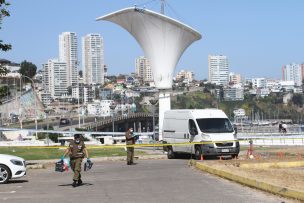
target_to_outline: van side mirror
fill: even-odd
[[[198,134],[198,132],[196,128],[193,128],[190,130],[190,134],[193,136]]]

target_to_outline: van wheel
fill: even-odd
[[[0,184],[3,184],[8,182],[8,181],[11,177],[11,173],[8,167],[4,165],[0,165]]]
[[[196,160],[200,160],[202,155],[201,148],[200,146],[196,146],[195,149],[195,158]]]
[[[175,154],[171,146],[168,146],[168,147],[167,151],[168,149],[167,154],[168,159],[174,159],[175,158]]]
[[[232,157],[232,159],[238,158],[238,154],[234,154],[230,156]]]

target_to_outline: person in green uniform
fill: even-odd
[[[80,134],[75,134],[74,136],[74,140],[70,143],[68,148],[66,149],[62,158],[63,158],[68,155],[70,156],[70,161],[71,169],[72,169],[74,173],[72,186],[74,187],[79,186],[82,184],[81,175],[81,166],[83,158],[85,157],[88,159],[89,159],[89,155],[83,140],[82,139],[82,135]]]
[[[133,128],[128,128],[128,129],[125,134],[126,140],[126,144],[129,145],[134,145],[135,143],[135,139],[133,135]],[[135,163],[133,161],[134,155],[134,147],[127,147],[127,165],[131,165]]]

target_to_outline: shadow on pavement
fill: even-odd
[[[11,180],[6,183],[8,184],[16,184],[30,182],[27,180]]]
[[[139,163],[133,163],[131,164],[126,164],[129,165],[137,165]]]
[[[94,184],[88,183],[84,183],[81,185],[76,187],[86,186],[90,186]],[[61,186],[66,187],[64,186],[72,187],[72,184],[61,184],[63,185],[59,185],[57,186]]]
[[[233,158],[229,155],[225,155],[227,156],[222,156],[222,158],[219,157],[221,156],[204,156],[204,160],[218,160],[222,159],[225,160],[229,160]],[[180,153],[176,154],[175,160],[176,159],[195,159],[195,157],[192,153],[192,155],[189,154]]]

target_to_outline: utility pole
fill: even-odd
[[[153,126],[153,144],[155,144],[155,140],[156,142],[155,137],[155,107],[158,102],[158,98],[154,97],[149,100],[149,101],[152,106],[153,116],[153,124],[152,122]],[[155,151],[155,146],[153,146],[153,151]]]
[[[112,100],[112,102],[109,107],[112,111],[112,133],[113,131],[112,137],[114,138],[115,135],[114,134],[115,129],[114,120],[114,113],[116,106],[116,105]]]
[[[77,80],[77,85],[78,95],[78,126],[80,129],[81,125],[80,110],[80,101],[79,100],[80,100],[79,96],[80,98],[80,93],[79,80]]]

